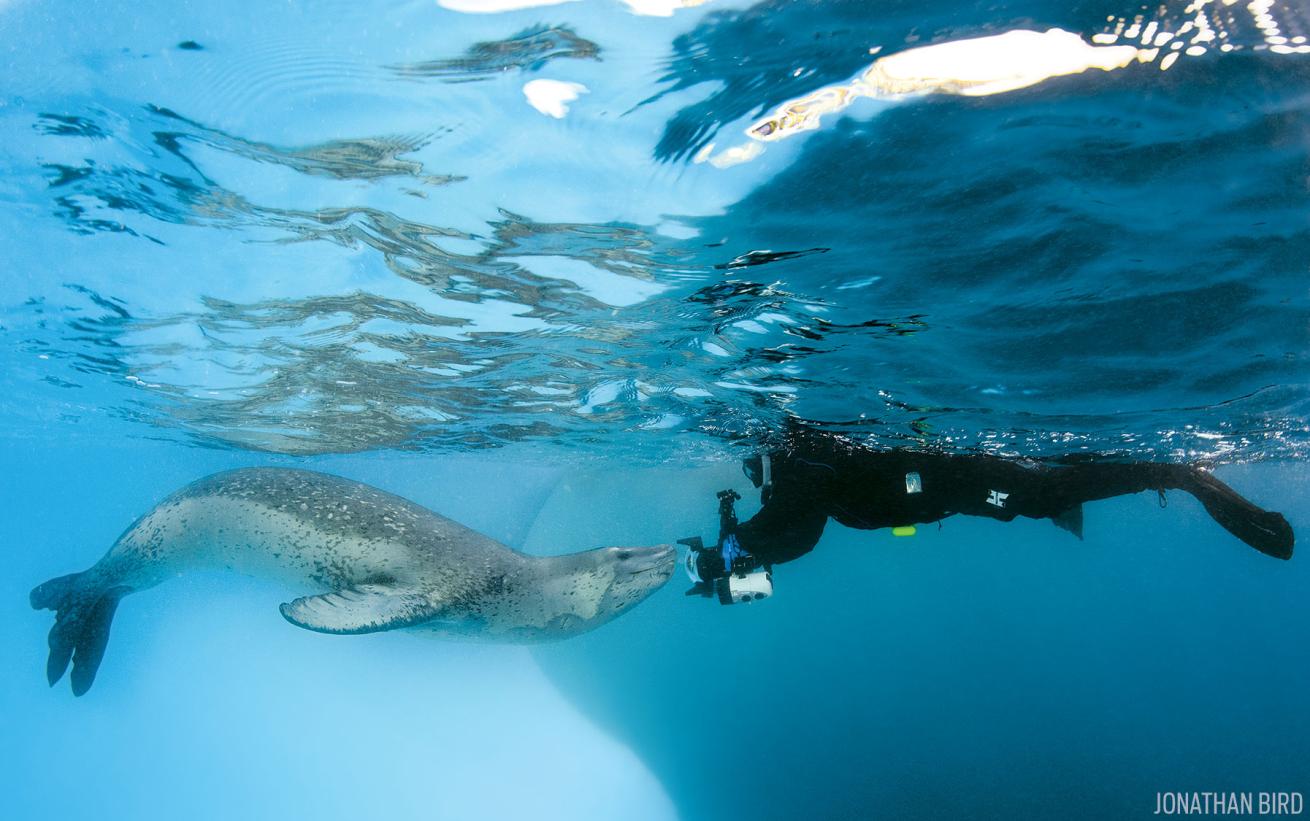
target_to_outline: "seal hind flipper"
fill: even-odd
[[[70,679],[74,696],[82,696],[92,686],[106,649],[113,617],[120,599],[130,590],[125,587],[98,588],[95,584],[84,582],[85,573],[75,573],[46,581],[30,593],[30,601],[34,609],[56,610],[56,619],[48,637],[49,655],[47,665],[47,678],[51,687],[62,678],[71,662],[73,667]]]
[[[291,623],[311,631],[333,634],[362,634],[398,629],[430,621],[438,615],[442,606],[429,595],[414,589],[384,584],[363,584],[323,594],[299,598],[279,606],[280,612]]]

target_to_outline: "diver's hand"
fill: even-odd
[[[721,546],[722,565],[725,569],[724,576],[727,572],[727,569],[732,568],[741,560],[754,560],[751,556],[741,545],[735,534],[728,534],[724,539]]]

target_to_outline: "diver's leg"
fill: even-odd
[[[1048,508],[1044,501],[1047,469],[992,456],[915,454],[911,465],[920,477],[922,489],[914,498],[927,509],[939,510],[945,515],[956,513],[1010,521],[1020,515],[1038,518],[1056,515],[1070,505],[1064,504]]]
[[[1033,476],[1038,481],[1036,491],[1016,500],[1015,512],[1025,516],[1053,517],[1084,502],[1149,490],[1182,490],[1196,497],[1216,522],[1242,541],[1263,553],[1285,559],[1292,555],[1294,537],[1289,525],[1281,514],[1261,509],[1208,472],[1188,465],[1153,463],[1099,463],[1041,470]]]
[[[1062,467],[1041,467],[1031,471],[1031,491],[1016,502],[1023,506],[1018,512],[1023,515],[1041,518],[1051,516],[1087,502],[1151,490],[1177,489],[1189,468],[1178,465],[1140,462],[1136,463],[1093,463]]]

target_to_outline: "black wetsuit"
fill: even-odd
[[[951,455],[900,450],[874,451],[851,445],[838,438],[811,434],[797,437],[790,448],[770,454],[771,486],[764,488],[764,506],[755,516],[737,526],[736,535],[742,547],[765,565],[789,561],[809,552],[817,543],[829,517],[850,528],[871,529],[932,522],[957,513],[1009,521],[1018,516],[1052,519],[1081,538],[1082,503],[1141,491],[1178,489],[1194,494],[1221,525],[1258,550],[1283,559],[1292,556],[1293,532],[1282,515],[1262,510],[1207,473],[1185,465],[1154,463],[1089,463],[1056,467],[979,455]]]

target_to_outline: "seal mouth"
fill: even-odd
[[[637,575],[653,572],[672,574],[676,561],[677,553],[673,547],[665,545],[650,548],[641,556],[630,559],[628,569],[630,575]]]

